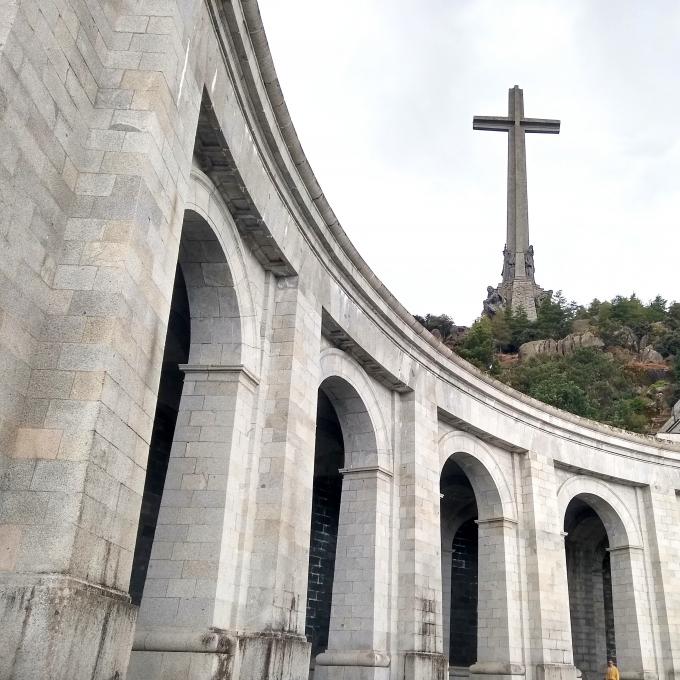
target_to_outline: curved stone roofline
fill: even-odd
[[[475,391],[498,400],[515,417],[525,421],[538,420],[543,426],[569,433],[569,439],[575,434],[600,441],[602,435],[619,440],[608,444],[659,458],[661,451],[671,454],[668,462],[680,463],[680,444],[648,435],[642,435],[580,417],[553,407],[521,393],[487,375],[454,353],[417,322],[409,312],[378,278],[349,239],[324,194],[305,154],[288,110],[269,47],[257,0],[239,0],[244,21],[239,21],[235,14],[236,4],[220,14],[227,24],[232,39],[238,41],[237,52],[251,52],[258,67],[262,90],[258,86],[254,74],[244,74],[241,84],[246,87],[257,121],[270,145],[274,143],[277,147],[268,149],[288,189],[299,202],[303,197],[298,188],[303,189],[319,214],[322,224],[309,220],[308,224],[329,250],[329,257],[337,263],[337,254],[332,251],[333,242],[365,282],[396,318],[390,325],[399,331],[406,343],[418,347],[423,356],[416,358],[430,368],[437,367],[465,382]],[[281,135],[291,164],[299,175],[297,179],[292,175],[281,154],[283,150],[275,139]],[[240,68],[251,63],[243,56]],[[417,337],[408,337],[407,328]],[[422,338],[424,345],[418,346],[417,339]],[[357,287],[361,290],[362,284],[357,281]],[[272,129],[272,120],[278,129]]]

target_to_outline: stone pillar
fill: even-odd
[[[654,598],[659,621],[663,668],[669,680],[680,680],[680,508],[675,489],[653,485],[645,496],[650,528],[650,554],[655,584]]]
[[[627,680],[652,680],[657,677],[654,648],[650,618],[643,548],[639,546],[622,546],[610,548],[614,620],[618,666],[622,677]]]
[[[557,494],[558,487],[552,459],[530,450],[522,459],[522,491],[524,503],[524,529],[522,533],[525,541],[527,581],[526,594],[528,601],[529,648],[528,663],[534,667],[536,680],[575,680],[575,669],[573,663],[568,586],[564,545],[563,517],[558,517]]]
[[[297,277],[278,278],[271,293],[271,337],[268,341],[268,357],[262,377],[265,389],[263,423],[250,562],[250,577],[247,600],[240,626],[240,680],[304,680],[308,677],[310,646],[304,636],[316,422],[316,405],[320,374],[319,358],[321,330],[320,313],[299,290]]]
[[[402,395],[397,416],[400,424],[399,477],[399,581],[398,614],[399,676],[415,680],[444,680],[448,669],[447,659],[443,652],[442,627],[442,596],[440,513],[440,476],[437,411],[435,403],[417,392]]]
[[[184,680],[210,680],[215,669],[231,668],[235,660],[234,633],[239,601],[236,573],[242,528],[241,499],[257,379],[243,366],[211,366],[187,365],[182,367],[186,376],[138,622],[128,675],[129,680],[159,680],[181,670]]]
[[[2,155],[6,205],[13,206],[8,221],[20,246],[6,259],[6,240],[2,242],[0,362],[11,380],[19,376],[25,388],[10,397],[21,415],[10,426],[0,413],[3,480],[0,541],[7,549],[0,579],[0,678],[107,679],[126,674],[136,613],[127,594],[180,231],[199,106],[185,106],[181,115],[175,107],[178,61],[186,40],[177,1],[167,0],[150,18],[145,3],[91,3],[66,2],[2,2],[0,36],[3,43],[0,84]],[[7,339],[25,363],[5,369]],[[189,67],[184,90],[196,98],[194,69]],[[15,328],[4,306],[26,319]],[[11,270],[15,279],[5,288],[5,274]]]
[[[343,482],[337,544],[328,650],[316,657],[315,680],[334,680],[340,677],[347,680],[388,680],[390,657],[388,653],[389,613],[390,531],[393,488],[393,474],[379,467],[343,468]]]
[[[514,675],[524,675],[521,624],[521,597],[519,581],[517,546],[517,522],[504,517],[478,520],[479,567],[478,630],[477,662],[470,667],[471,676],[492,675],[496,678],[510,678]]]

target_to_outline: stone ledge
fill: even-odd
[[[526,671],[524,664],[509,662],[478,662],[469,667],[470,676],[477,675],[525,675]]]
[[[353,666],[376,667],[390,667],[390,657],[388,653],[384,651],[370,650],[359,650],[339,651],[329,650],[320,654],[316,658],[316,666]]]
[[[211,628],[203,632],[198,632],[191,630],[170,630],[166,629],[154,630],[136,629],[132,650],[137,651],[184,652],[234,654],[237,643],[237,637],[228,631],[216,628]]]

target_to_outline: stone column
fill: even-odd
[[[622,677],[627,680],[652,680],[657,677],[646,580],[643,547],[630,545],[610,548],[614,620],[618,666]]]
[[[417,391],[402,395],[397,416],[400,422],[399,479],[399,586],[398,609],[399,676],[415,680],[443,680],[448,670],[447,658],[443,653],[442,626],[442,599],[440,509],[440,474],[437,411],[435,403]]]
[[[517,522],[504,517],[477,520],[479,545],[478,574],[478,629],[477,662],[470,667],[471,676],[493,676],[497,678],[510,678],[514,675],[524,675],[525,669],[522,660],[521,596],[519,581],[517,547]]]
[[[299,289],[297,277],[278,278],[271,294],[271,336],[268,340],[268,359],[263,373],[264,409],[250,561],[250,577],[247,600],[240,628],[240,680],[306,679],[308,675],[310,646],[304,635],[312,497],[317,398],[320,375],[319,359],[321,330],[320,312]]]
[[[343,480],[336,555],[328,650],[316,657],[315,680],[334,680],[340,677],[347,680],[388,680],[390,659],[388,652],[389,617],[390,534],[393,481],[392,473],[379,467],[343,468]]]
[[[655,584],[655,591],[653,595],[658,615],[663,667],[669,680],[680,679],[680,511],[678,498],[674,488],[652,485],[644,496],[650,527],[649,535],[651,561]]]
[[[128,675],[129,680],[159,680],[180,672],[185,680],[209,680],[218,668],[224,672],[234,664],[236,615],[238,611],[238,586],[236,576],[242,527],[241,500],[257,379],[243,366],[209,366],[187,365],[182,367],[186,376],[139,617]]]
[[[564,545],[563,518],[558,516],[557,495],[558,488],[552,459],[530,450],[522,459],[522,491],[524,503],[524,523],[525,529],[522,533],[525,543],[527,576],[526,595],[528,599],[529,629],[529,648],[528,663],[534,666],[536,680],[575,680],[575,671],[573,663],[568,586]]]

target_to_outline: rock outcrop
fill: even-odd
[[[532,341],[525,343],[519,347],[519,359],[523,361],[537,355],[545,355],[549,356],[566,355],[573,353],[575,350],[588,347],[593,348],[600,349],[604,347],[604,342],[596,335],[589,331],[582,333],[573,333],[560,340],[549,339]]]
[[[646,363],[663,364],[664,360],[663,356],[650,345],[642,348],[639,354],[640,358],[640,361]]]

